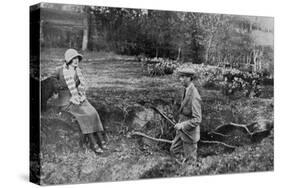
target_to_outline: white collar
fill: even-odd
[[[187,88],[185,90],[187,91],[192,87],[195,85],[191,82]]]

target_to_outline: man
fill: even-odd
[[[184,69],[178,72],[180,82],[185,88],[182,99],[180,108],[178,112],[179,114],[179,122],[175,126],[176,131],[176,135],[171,146],[170,151],[174,154],[179,154],[183,152],[184,156],[184,161],[190,161],[194,162],[197,158],[197,143],[200,138],[200,124],[202,120],[201,103],[201,98],[197,90],[192,81],[193,81],[195,73],[192,69]]]

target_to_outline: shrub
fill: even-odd
[[[151,59],[146,62],[147,64],[147,72],[149,75],[150,76],[161,76],[166,75],[173,74],[174,70],[178,67],[178,63],[175,61],[167,59],[159,58],[155,58]]]
[[[261,95],[262,89],[261,85],[273,85],[273,80],[268,74],[262,73],[254,73],[244,72],[237,69],[226,68],[214,66],[206,65],[195,65],[190,63],[186,63],[179,67],[178,68],[179,70],[185,68],[193,68],[196,73],[197,83],[207,89],[221,90],[223,94],[229,96],[237,94],[241,94],[241,96],[252,97],[258,97]]]
[[[234,73],[230,71],[224,74],[224,80],[223,93],[226,95],[232,95],[236,93],[234,92],[242,91],[243,94],[247,97],[256,97],[260,96],[261,92],[261,87],[262,77],[260,74],[244,72]]]

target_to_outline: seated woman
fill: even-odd
[[[57,105],[61,107],[61,109],[70,113],[75,117],[78,123],[83,134],[88,137],[92,148],[97,154],[103,153],[103,149],[107,149],[106,147],[106,143],[102,134],[104,131],[99,115],[95,108],[90,104],[86,98],[85,92],[86,86],[85,80],[78,65],[82,59],[82,55],[73,49],[68,49],[65,53],[65,62],[61,68],[56,71],[55,76],[59,81],[61,86],[59,92],[58,104]]]

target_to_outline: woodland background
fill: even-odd
[[[47,8],[42,12],[40,26],[41,30],[40,39],[42,47],[51,48],[74,48],[83,51],[100,51],[113,52],[118,54],[151,57],[159,57],[197,64],[217,65],[228,64],[232,67],[238,68],[243,70],[252,69],[255,71],[260,71],[264,70],[273,73],[273,37],[274,31],[273,18],[267,17],[244,16],[200,13],[189,12],[161,11],[145,9],[133,9],[106,7],[90,6],[81,6],[57,4],[42,4],[42,8]]]

